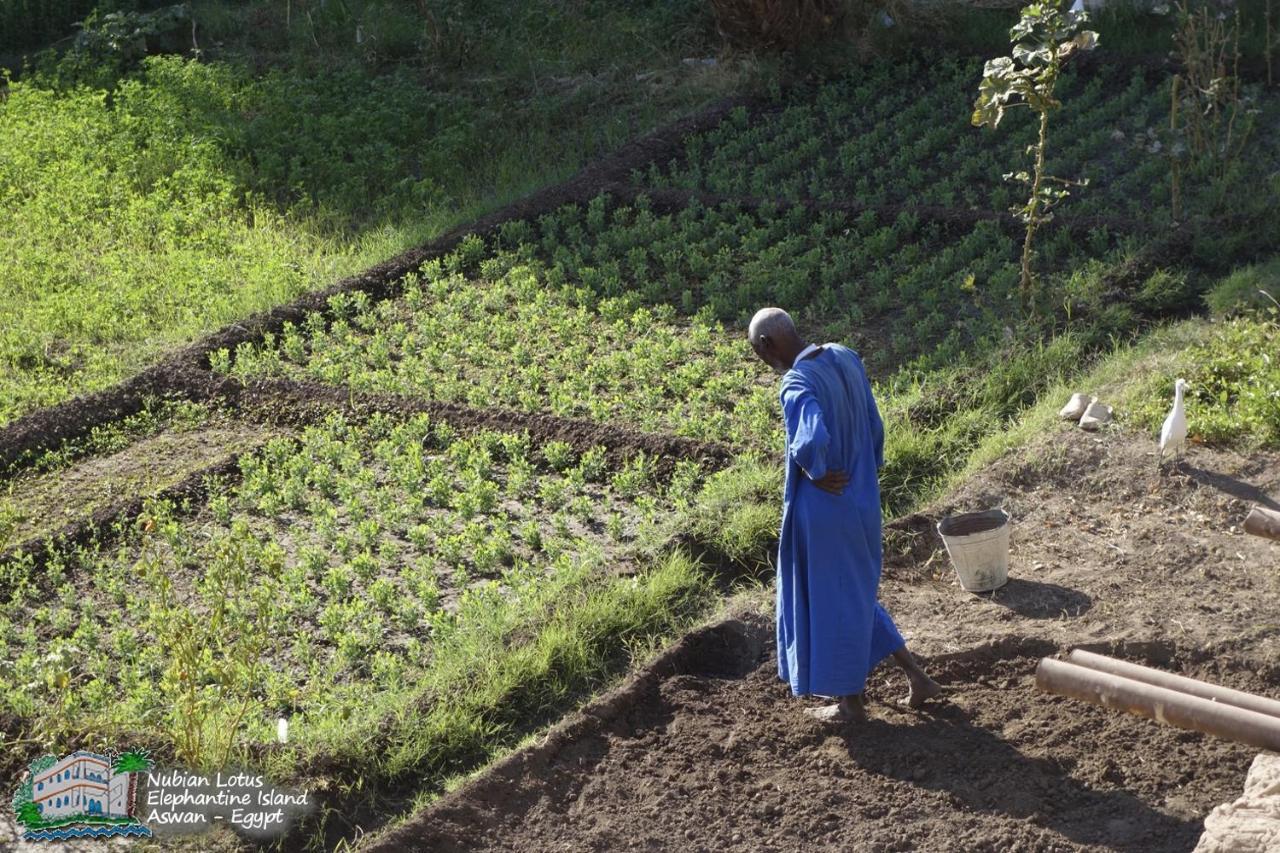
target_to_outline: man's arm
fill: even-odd
[[[816,485],[833,494],[839,494],[848,480],[848,475],[837,469],[827,471],[826,452],[831,439],[825,425],[821,409],[815,397],[799,376],[789,375],[783,382],[781,394],[783,412],[787,436],[787,449],[789,459],[797,464]]]

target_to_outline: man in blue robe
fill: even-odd
[[[860,719],[866,716],[862,695],[869,672],[884,658],[893,657],[907,675],[911,687],[905,703],[914,708],[941,694],[941,687],[919,667],[887,612],[876,601],[882,566],[882,536],[878,468],[883,465],[883,427],[863,365],[855,352],[839,344],[811,345],[801,339],[788,313],[777,308],[764,308],[753,317],[747,336],[757,356],[783,375],[780,394],[787,439],[787,459],[777,573],[777,647],[780,678],[788,681],[794,694],[836,697],[838,703],[809,711],[819,719]]]

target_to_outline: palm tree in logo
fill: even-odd
[[[127,815],[131,819],[134,815],[137,773],[149,770],[153,764],[148,749],[132,749],[118,754],[115,759],[113,769],[114,774],[129,773],[129,784],[126,803]]]

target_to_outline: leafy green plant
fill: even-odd
[[[1032,3],[1021,10],[1019,22],[1010,30],[1011,55],[992,59],[986,63],[971,121],[974,126],[997,128],[1009,107],[1025,106],[1037,113],[1039,120],[1037,140],[1028,151],[1034,155],[1033,170],[1010,173],[1005,177],[1027,185],[1030,191],[1027,203],[1013,209],[1026,226],[1021,261],[1020,290],[1025,308],[1035,314],[1035,280],[1032,269],[1033,242],[1036,231],[1052,218],[1051,210],[1070,193],[1065,187],[1079,183],[1047,175],[1045,168],[1049,115],[1062,106],[1054,93],[1065,63],[1075,52],[1092,50],[1098,42],[1097,32],[1081,29],[1089,19],[1086,11],[1064,10],[1065,0],[1049,0],[1044,3]]]
[[[49,50],[37,55],[35,64],[42,79],[67,88],[86,84],[109,87],[144,58],[157,41],[168,38],[184,27],[190,31],[191,9],[188,3],[166,5],[150,10],[112,8],[115,4],[99,3],[85,19],[74,24],[78,29],[69,49],[63,51]],[[199,48],[192,40],[188,46],[194,51]]]
[[[1181,372],[1190,384],[1187,402],[1189,428],[1192,439],[1223,445],[1280,447],[1280,357],[1280,309],[1273,307],[1259,316],[1237,317],[1214,324],[1203,337],[1179,354]],[[1133,419],[1152,432],[1157,431],[1168,408],[1168,391],[1165,382],[1152,386],[1135,407]]]
[[[169,717],[175,750],[180,760],[194,768],[208,769],[224,767],[230,759],[245,718],[254,703],[263,665],[262,655],[272,639],[271,616],[277,600],[275,585],[283,566],[280,556],[254,539],[247,526],[238,522],[213,548],[199,585],[205,609],[197,609],[183,599],[155,546],[146,548],[136,567],[149,588],[148,625],[159,647],[165,667],[160,685],[170,702]],[[158,529],[167,527],[162,517]]]
[[[574,452],[572,446],[566,442],[554,440],[544,445],[542,452],[548,464],[557,471],[563,471],[573,464]]]

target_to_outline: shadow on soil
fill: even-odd
[[[1252,502],[1267,508],[1280,511],[1280,502],[1255,486],[1224,474],[1183,464],[1180,469],[1190,476],[1197,484],[1215,489],[1243,501]]]
[[[955,705],[939,706],[922,725],[904,726],[874,719],[859,727],[848,728],[841,734],[852,760],[869,772],[921,787],[947,792],[966,809],[1030,820],[1055,831],[1077,843],[1126,850],[1151,849],[1145,846],[1151,838],[1185,839],[1191,847],[1200,833],[1200,822],[1184,820],[1162,813],[1125,791],[1095,790],[1070,777],[1066,769],[1054,761],[1029,757],[991,731],[973,723],[966,712]]]
[[[1061,585],[1015,578],[1011,578],[1003,587],[983,596],[994,603],[1007,608],[1026,618],[1039,619],[1080,616],[1092,607],[1093,601],[1087,594]]]

